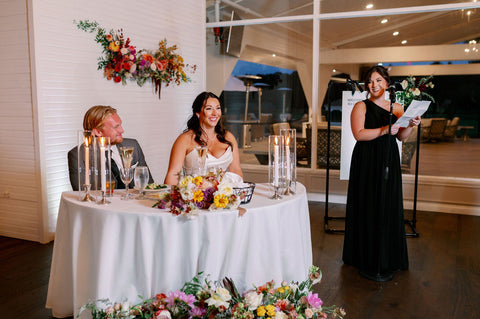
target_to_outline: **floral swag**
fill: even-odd
[[[124,86],[128,80],[134,81],[141,87],[147,80],[151,80],[155,88],[155,92],[160,96],[162,82],[168,86],[173,83],[179,86],[182,82],[186,83],[191,81],[186,72],[194,73],[196,70],[196,65],[185,64],[182,56],[175,52],[178,49],[176,45],[168,47],[166,39],[159,42],[159,48],[154,52],[144,49],[137,51],[136,47],[132,45],[130,38],[124,38],[122,29],[115,31],[111,30],[107,33],[106,29],[100,27],[96,21],[83,20],[78,22],[74,21],[79,29],[89,33],[96,32],[95,41],[101,45],[103,49],[103,55],[98,58],[98,70],[104,69],[104,77],[117,83],[121,82]]]
[[[435,102],[433,96],[428,93],[428,90],[433,89],[434,85],[432,82],[433,76],[429,76],[420,78],[411,76],[409,76],[400,83],[402,87],[403,91],[396,92],[401,103],[406,107],[410,105],[413,100],[424,100],[426,99]]]
[[[256,287],[242,294],[239,293],[233,281],[228,278],[223,279],[222,283],[214,285],[206,279],[200,273],[189,282],[185,283],[182,289],[165,294],[160,292],[153,298],[132,306],[128,301],[122,303],[118,302],[113,303],[104,299],[84,305],[79,311],[79,315],[84,311],[90,311],[93,319],[113,318],[138,319],[136,318],[165,319],[187,318],[220,319],[234,318],[243,319],[308,319],[333,318],[343,318],[346,314],[343,308],[335,306],[325,306],[317,293],[312,293],[312,286],[321,281],[321,273],[318,267],[312,266],[309,271],[309,277],[300,283],[290,283],[283,281],[280,286],[276,287],[273,281],[268,282],[260,287]]]

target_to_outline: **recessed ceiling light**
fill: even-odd
[[[393,31],[393,36],[398,36],[399,34],[398,30],[397,32],[396,30],[394,33]]]
[[[272,57],[276,57],[276,54],[272,54]]]
[[[469,53],[470,51],[467,47],[465,50],[466,53]]]
[[[406,44],[407,42],[407,40],[404,40],[400,43],[402,44]]]
[[[381,23],[383,24],[388,22],[388,19],[385,19],[381,20]]]
[[[471,15],[472,12],[469,10],[468,12],[467,10],[467,15]]]
[[[373,4],[367,4],[366,7],[366,9],[370,9],[373,8]]]
[[[332,73],[336,73],[337,72],[336,69],[331,70],[334,72]]]

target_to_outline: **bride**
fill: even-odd
[[[192,105],[193,113],[187,124],[187,128],[176,140],[173,145],[170,156],[169,167],[164,182],[165,184],[176,185],[178,181],[179,172],[184,168],[188,171],[199,167],[201,151],[199,147],[206,147],[207,151],[205,163],[205,168],[215,167],[238,175],[243,178],[240,164],[238,146],[235,138],[232,133],[225,130],[220,122],[222,113],[219,99],[216,95],[210,92],[203,92],[197,96]]]

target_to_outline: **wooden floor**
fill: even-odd
[[[309,202],[310,210],[314,264],[319,266],[323,273],[323,281],[314,288],[326,305],[336,304],[346,308],[348,318],[362,319],[393,318],[397,319],[432,318],[448,318],[459,319],[480,318],[480,217],[426,212],[417,212],[419,238],[407,238],[410,262],[410,270],[397,273],[392,281],[384,283],[372,282],[360,276],[357,270],[350,266],[343,265],[341,258],[343,242],[343,234],[325,234],[324,229],[324,215],[325,207],[323,203]],[[45,307],[53,243],[44,245],[0,236],[0,319],[31,319],[52,318],[51,311]],[[329,209],[329,216],[343,216],[345,206],[333,203]],[[342,221],[328,223],[332,227],[343,228]],[[407,213],[407,218],[411,220],[411,213]]]
[[[419,171],[419,175],[456,177],[469,178],[480,178],[480,165],[478,165],[480,156],[480,138],[474,138],[465,140],[458,138],[449,142],[421,143],[420,146]],[[260,164],[253,153],[244,153],[240,149],[240,161],[244,164]],[[410,170],[404,171],[404,173],[415,174],[415,155],[412,159]],[[252,149],[253,149],[263,142],[252,142]]]

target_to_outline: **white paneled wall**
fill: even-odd
[[[36,162],[31,94],[28,37],[27,8],[26,1],[0,1],[0,42],[2,46],[0,53],[0,60],[2,64],[0,71],[0,235],[21,238],[31,240],[38,240],[42,226],[40,210],[40,189],[37,176]]]
[[[24,78],[28,79],[28,54],[25,10],[6,15],[20,15],[13,21],[24,20],[23,30],[20,25],[14,32],[25,39],[18,45],[19,51],[10,58],[21,57],[24,64],[17,62],[26,71],[15,75],[19,81],[5,89],[9,82],[2,79],[0,90],[8,90],[12,99],[4,101],[4,94],[0,95],[1,110],[0,115],[2,133],[21,126],[21,135],[13,135],[22,145],[12,149],[9,145],[8,156],[5,144],[6,135],[0,133],[1,161],[11,164],[11,158],[18,158],[19,153],[26,154],[22,161],[15,163],[16,170],[11,178],[21,181],[22,175],[31,174],[22,180],[36,181],[35,172],[39,181],[33,188],[39,191],[31,200],[30,205],[19,205],[23,215],[30,211],[30,219],[20,225],[22,229],[29,225],[36,230],[36,234],[26,239],[48,242],[53,236],[61,191],[71,190],[68,178],[67,153],[77,142],[76,132],[82,128],[83,115],[90,106],[99,104],[110,105],[116,108],[123,121],[124,136],[139,139],[156,182],[162,182],[167,168],[170,149],[176,136],[183,130],[195,96],[205,89],[205,1],[187,0],[182,2],[150,0],[136,1],[114,0],[52,0],[34,1],[30,0],[26,3],[21,1],[6,1],[10,7],[17,7],[19,2],[30,11],[30,35],[33,93],[33,102],[30,101],[30,88]],[[103,78],[103,72],[97,70],[97,58],[101,55],[102,47],[94,41],[95,35],[77,29],[72,20],[94,19],[108,30],[122,28],[125,36],[130,38],[136,49],[156,49],[160,40],[165,38],[170,45],[177,44],[186,63],[197,64],[197,72],[191,76],[192,82],[178,86],[162,87],[161,100],[154,94],[152,85],[148,82],[141,88],[133,82],[123,86]],[[14,217],[2,199],[0,221]],[[34,139],[38,141],[36,149],[39,155],[37,172],[34,164]],[[5,105],[12,103],[14,98],[17,105],[14,111],[8,111]],[[0,235],[26,238],[20,234],[6,234],[0,225]],[[4,23],[2,17],[0,32],[12,23]],[[38,221],[45,220],[45,228]],[[0,15],[5,14],[5,10],[0,10]],[[41,202],[34,202],[39,197]]]

